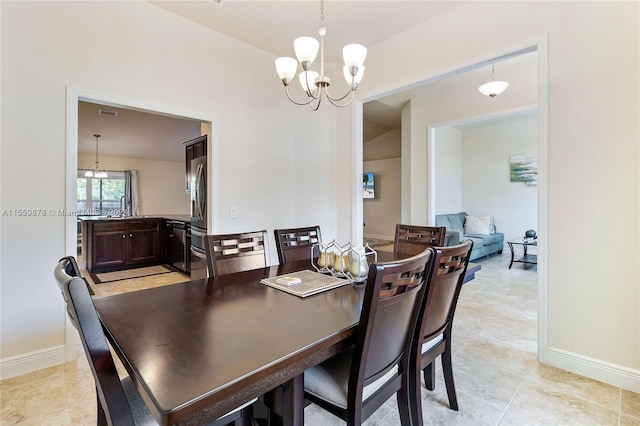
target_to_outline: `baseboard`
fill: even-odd
[[[369,238],[373,239],[384,240],[393,242],[395,237],[394,236],[371,234],[364,234],[364,238]]]
[[[0,379],[5,379],[28,373],[45,368],[64,363],[66,360],[66,345],[59,345],[54,347],[6,358],[0,360]]]
[[[640,371],[580,355],[559,349],[550,347],[548,350],[548,356],[547,360],[549,365],[596,380],[605,383],[625,389],[633,392],[640,393]]]

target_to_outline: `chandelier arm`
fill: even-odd
[[[333,98],[325,91],[327,98],[330,102],[333,105],[337,107],[342,108],[349,106],[352,102],[354,98],[355,94],[355,92],[351,90],[349,92],[342,97],[337,99]],[[344,100],[348,96],[351,95],[349,99],[346,103],[342,104],[339,103],[339,101]]]
[[[287,98],[293,103],[300,106],[309,105],[315,98],[310,96],[308,101],[306,102],[298,102],[291,97],[289,93],[288,86],[285,86],[285,90]]]
[[[321,90],[319,86],[315,85],[315,81],[314,83],[315,87],[313,91],[310,90],[311,86],[311,85],[308,78],[308,73],[305,73],[305,77],[307,85],[308,86],[306,86],[308,90],[304,91],[308,94],[307,95],[311,100],[320,98],[321,96]]]
[[[335,98],[330,95],[327,89],[325,89],[325,93],[328,99],[333,102],[338,102],[343,100],[346,98],[351,95],[353,98],[353,96],[355,92],[353,90],[349,89],[349,90],[346,94],[339,98]]]
[[[314,112],[318,110],[320,106],[322,98],[321,96],[318,96],[317,101],[317,103],[315,107],[312,105],[311,106],[313,112],[314,110]]]

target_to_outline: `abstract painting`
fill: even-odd
[[[511,182],[522,182],[529,186],[537,186],[537,157],[533,156],[527,156],[523,154],[510,155],[510,178]]]

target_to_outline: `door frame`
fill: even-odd
[[[543,33],[490,52],[485,52],[460,64],[436,72],[410,82],[404,81],[397,86],[385,87],[375,92],[362,94],[354,101],[352,112],[352,134],[353,182],[360,182],[363,170],[363,104],[370,101],[477,68],[489,65],[499,60],[537,50],[537,61],[538,157],[538,196],[537,211],[539,235],[537,275],[538,303],[538,360],[547,365],[549,356],[548,339],[548,283],[549,187],[549,33]],[[352,241],[363,241],[363,206],[361,185],[355,185],[352,192]],[[427,173],[427,214],[430,219],[434,218],[432,178]],[[402,187],[402,217],[410,217],[410,212],[405,212],[405,198],[410,196],[408,188]],[[401,182],[405,182],[404,174]]]
[[[217,186],[219,182],[219,119],[214,115],[175,106],[115,95],[78,87],[66,85],[66,161],[65,184],[65,208],[67,212],[77,212],[78,135],[78,101],[86,101],[114,107],[136,110],[143,112],[201,121],[207,128],[207,186],[211,195],[207,199],[207,221],[208,229],[219,229],[219,216],[217,212],[219,204],[219,191]],[[65,254],[77,256],[77,214],[67,214],[65,220]],[[65,356],[67,361],[74,360],[77,354],[77,332],[67,319],[65,329]]]

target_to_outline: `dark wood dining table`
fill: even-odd
[[[354,329],[359,319],[364,291],[363,284],[350,284],[304,298],[261,284],[262,279],[305,269],[314,270],[309,260],[248,271],[94,299],[95,305],[110,343],[160,425],[187,424],[204,424],[283,384],[283,420],[285,425],[300,425],[304,423],[303,371],[338,353],[352,343]]]

